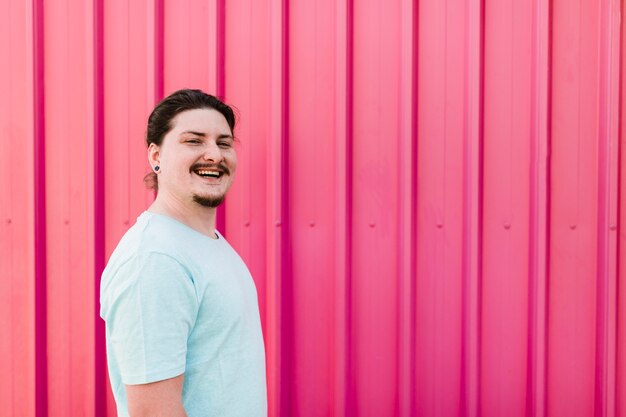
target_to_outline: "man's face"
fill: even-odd
[[[229,126],[223,115],[214,109],[195,109],[182,112],[175,116],[171,122],[172,128],[165,136],[160,147],[152,144],[149,149],[149,155],[152,165],[160,165],[158,176],[159,193],[163,192],[186,204],[192,201],[205,207],[218,207],[233,182],[237,164],[237,158],[234,146],[234,140]]]

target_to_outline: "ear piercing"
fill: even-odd
[[[160,168],[159,164],[158,166],[157,164],[154,168],[155,171],[158,172]]]

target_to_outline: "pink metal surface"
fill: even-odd
[[[0,416],[116,416],[115,405],[108,385],[102,323],[97,316],[99,273],[118,240],[154,197],[142,184],[147,169],[144,133],[148,112],[160,98],[178,88],[195,87],[219,95],[237,108],[239,169],[236,182],[217,218],[219,226],[249,265],[257,285],[267,352],[270,416],[626,417],[626,293],[621,262],[626,256],[622,219],[626,212],[624,172],[626,33],[621,26],[625,0],[418,0],[322,0],[306,2],[283,0],[94,0],[4,1],[0,22],[0,54],[7,59],[0,69],[0,142]]]
[[[619,69],[620,87],[619,92],[620,110],[617,116],[619,126],[617,146],[619,150],[617,157],[618,168],[617,173],[617,196],[613,196],[618,206],[616,222],[610,225],[610,229],[617,234],[617,283],[617,292],[615,299],[617,306],[616,349],[615,404],[615,416],[626,415],[626,285],[620,284],[626,282],[626,270],[619,261],[625,259],[626,253],[626,234],[621,232],[622,222],[626,215],[626,182],[621,178],[625,171],[626,155],[623,150],[626,145],[626,112],[622,111],[624,103],[626,103],[626,89],[623,84],[624,69],[626,68],[626,31],[622,29],[619,41]]]
[[[598,217],[599,160],[598,113],[598,66],[599,2],[557,2],[553,3],[551,168],[550,259],[548,307],[547,415],[594,416],[594,403],[597,390],[596,370],[597,346],[601,340],[597,325],[598,303],[598,288],[601,278],[597,273]]]
[[[38,269],[35,236],[37,225],[35,204],[38,188],[34,158],[38,142],[35,137],[37,131],[34,104],[34,77],[33,30],[35,25],[32,4],[19,3],[2,13],[0,19],[0,50],[10,57],[0,69],[0,88],[5,99],[0,100],[0,132],[4,151],[0,153],[0,210],[0,316],[0,372],[4,377],[0,379],[0,402],[3,415],[16,415],[20,413],[33,417],[37,410],[37,399],[36,381],[42,374],[36,371],[38,341],[36,331],[43,328],[35,324],[36,276]]]
[[[46,243],[47,363],[48,411],[58,415],[90,415],[94,413],[95,401],[94,380],[94,305],[96,280],[85,278],[94,276],[94,167],[94,101],[95,87],[94,78],[93,3],[73,3],[69,0],[56,0],[44,3],[44,77],[45,141]]]
[[[482,270],[480,389],[480,414],[487,415],[525,416],[528,349],[529,251],[529,185],[531,110],[531,66],[532,2],[486,1],[485,7],[484,116],[482,242],[483,259]]]

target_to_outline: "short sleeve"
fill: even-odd
[[[154,382],[174,377],[184,373],[185,369],[188,337],[194,325],[198,310],[198,303],[193,280],[187,270],[176,260],[168,255],[157,253],[150,253],[136,258],[122,267],[116,274],[122,284],[112,296],[105,319],[112,350],[117,360],[123,383],[131,385]]]

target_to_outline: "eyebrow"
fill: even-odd
[[[187,134],[189,134],[202,137],[206,137],[206,135],[205,133],[188,130],[186,131],[181,132],[181,136]],[[219,139],[229,138],[234,139],[234,137],[232,135],[228,134],[222,134],[218,136],[218,140]]]

